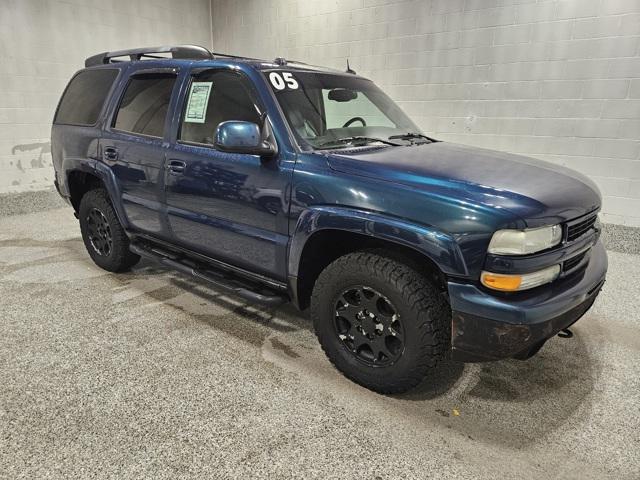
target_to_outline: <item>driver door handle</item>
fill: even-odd
[[[186,168],[186,164],[184,161],[176,160],[171,160],[168,162],[167,169],[168,171],[173,174],[183,174]]]

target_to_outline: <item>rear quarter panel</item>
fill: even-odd
[[[123,73],[127,67],[110,64],[103,67],[93,67],[93,69],[115,69],[119,71],[104,102],[96,123],[92,125],[76,125],[55,123],[55,115],[51,133],[51,142],[52,158],[56,180],[60,193],[64,197],[69,197],[68,175],[71,171],[78,170],[90,173],[95,170],[94,163],[99,157],[98,147],[105,114],[113,100],[114,94],[124,77]],[[56,107],[56,116],[62,100],[72,80],[85,69],[81,69],[71,77]]]
[[[58,125],[54,124],[52,128],[51,142],[52,156],[53,163],[60,192],[65,197],[69,197],[68,174],[72,171],[77,170],[92,173],[93,169],[89,161],[97,159],[98,151],[99,130],[95,127],[91,127],[68,125]]]

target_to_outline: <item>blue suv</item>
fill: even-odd
[[[398,393],[416,386],[443,357],[470,362],[532,357],[546,341],[578,320],[592,305],[605,280],[607,257],[599,238],[600,191],[589,179],[567,168],[521,156],[441,142],[425,135],[377,85],[348,68],[346,73],[279,58],[269,61],[213,53],[198,46],[169,46],[102,53],[86,59],[85,68],[74,75],[60,100],[52,127],[52,151],[58,192],[73,205],[88,253],[97,265],[112,272],[124,271],[146,256],[253,302],[275,305],[287,300],[310,313],[319,342],[332,363],[351,380],[381,393]]]

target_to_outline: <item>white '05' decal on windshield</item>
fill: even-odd
[[[269,76],[272,86],[278,90],[282,90],[287,87],[291,89],[296,89],[300,86],[298,83],[290,72],[283,72],[282,75],[277,72],[270,72]]]

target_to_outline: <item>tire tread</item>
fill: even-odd
[[[89,191],[83,195],[78,211],[83,239],[87,250],[93,261],[99,266],[107,271],[116,272],[126,271],[136,264],[141,260],[139,256],[130,251],[129,247],[130,243],[125,231],[118,219],[106,190],[102,188],[97,188]],[[99,255],[94,251],[87,234],[83,218],[86,218],[86,212],[91,208],[97,208],[104,214],[110,224],[113,241],[113,253],[108,257],[104,257]]]
[[[425,277],[409,266],[378,251],[360,251],[340,257],[328,266],[319,276],[314,287],[311,302],[311,314],[317,335],[323,350],[333,365],[350,379],[380,393],[400,393],[418,385],[430,369],[434,368],[441,359],[445,357],[449,347],[450,323],[450,308],[436,287]],[[416,312],[416,317],[420,322],[418,326],[420,335],[418,359],[404,375],[396,378],[383,378],[376,380],[355,375],[342,368],[342,357],[336,356],[327,348],[329,339],[319,326],[319,322],[328,321],[318,316],[320,302],[326,301],[326,293],[330,292],[337,279],[353,271],[354,266],[360,266],[371,275],[387,279],[390,287],[396,289],[406,301],[410,311]]]

